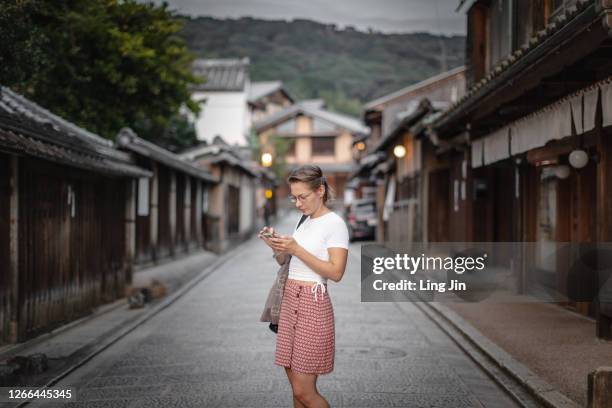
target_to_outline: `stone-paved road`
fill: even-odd
[[[227,262],[183,297],[62,381],[57,387],[68,385],[76,387],[78,402],[63,405],[77,407],[292,407],[290,386],[282,368],[274,364],[275,336],[258,318],[277,267],[268,248],[259,240],[253,239],[243,246],[236,257]],[[351,246],[347,272],[340,283],[328,282],[336,319],[336,357],[334,373],[318,377],[318,388],[334,407],[502,407],[516,406],[454,343],[417,308],[409,303],[360,303],[359,247],[358,243]],[[294,214],[282,223],[281,232],[289,232],[298,215]]]

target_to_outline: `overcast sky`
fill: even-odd
[[[465,34],[465,12],[454,12],[460,0],[166,0],[170,7],[180,13],[195,16],[211,16],[221,18],[237,18],[250,15],[255,18],[291,20],[297,18],[309,19],[325,23],[334,23],[341,27],[351,25],[361,30],[372,29],[385,32],[406,32],[425,31],[433,33]],[[162,0],[155,0],[157,4]]]

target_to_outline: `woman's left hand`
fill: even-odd
[[[289,254],[294,255],[297,250],[299,245],[292,236],[279,236],[275,237],[269,238],[272,248],[276,251],[284,252]]]

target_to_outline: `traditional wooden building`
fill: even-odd
[[[207,235],[206,222],[208,211],[208,201],[209,193],[219,181],[208,171],[183,160],[177,155],[139,137],[130,128],[124,128],[118,133],[116,140],[118,147],[131,153],[138,166],[151,172],[153,177],[140,177],[136,188],[136,198],[135,263],[140,267],[165,258],[178,255],[207,247],[210,239],[214,239],[214,234]]]
[[[437,204],[428,199],[429,173],[434,168],[428,158],[432,151],[431,144],[424,132],[426,122],[462,97],[465,87],[465,67],[458,67],[379,98],[366,104],[364,115],[365,123],[370,127],[371,132],[365,141],[365,155],[360,159],[358,168],[351,176],[357,197],[361,198],[374,195],[377,200],[377,207],[379,219],[377,225],[377,240],[398,243],[426,240],[427,234],[427,215],[431,205]]]
[[[437,222],[442,231],[430,231],[429,238],[457,241],[509,241],[538,242],[537,251],[546,251],[546,242],[553,246],[556,242],[587,243],[612,241],[612,208],[609,204],[612,187],[612,148],[609,135],[612,123],[612,38],[612,3],[601,0],[479,1],[460,2],[467,10],[468,20],[466,66],[467,94],[431,124],[431,138],[438,146],[438,160],[448,177],[441,177],[438,195],[430,198],[446,203],[446,223]],[[523,272],[525,278],[552,289],[566,291],[568,283],[564,278],[563,265],[572,265],[572,258],[553,264],[539,261],[546,258],[545,253],[535,253],[534,270]],[[597,335],[612,337],[612,304],[598,298],[593,302],[566,302],[566,306],[597,318]],[[575,285],[591,285],[594,276],[580,276]],[[522,289],[529,282],[520,282]]]
[[[256,169],[256,164],[246,156],[247,152],[225,143],[222,138],[216,137],[211,144],[206,144],[185,150],[180,156],[194,165],[210,172],[219,181],[208,193],[208,203],[205,232],[209,238],[206,243],[206,247],[211,250],[217,252],[223,251],[251,236],[257,226],[256,192],[261,180],[261,174]]]
[[[139,167],[127,153],[116,150],[111,142],[66,121],[5,87],[0,88],[0,342],[20,342],[87,314],[98,305],[123,297],[126,283],[130,282],[132,272],[135,200],[135,179],[152,177],[150,170]]]
[[[253,128],[258,137],[261,154],[270,153],[275,161],[274,138],[278,137],[288,141],[289,147],[283,158],[288,170],[304,164],[314,164],[320,166],[336,194],[336,204],[341,206],[343,201],[346,182],[349,174],[355,170],[355,164],[353,159],[352,148],[354,139],[368,133],[368,129],[360,123],[358,119],[326,110],[322,100],[308,100],[299,102],[284,109],[276,112],[253,124]],[[285,182],[281,179],[278,193],[280,197],[288,197],[289,189]]]
[[[248,95],[248,102],[251,119],[251,123],[257,122],[272,114],[284,109],[294,103],[294,99],[283,85],[282,81],[256,81],[250,83]]]

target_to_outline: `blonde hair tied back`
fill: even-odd
[[[324,175],[320,167],[315,165],[303,165],[290,172],[289,176],[287,177],[287,181],[289,184],[297,182],[302,182],[307,184],[312,191],[316,190],[322,185],[324,186],[325,192],[322,198],[324,203],[326,203],[334,199],[334,194],[328,183],[327,179]]]

